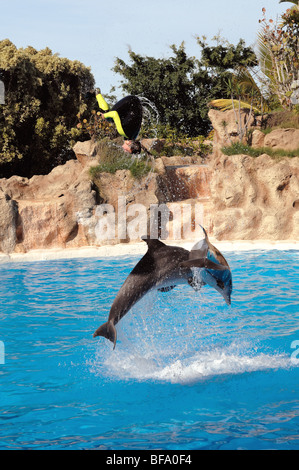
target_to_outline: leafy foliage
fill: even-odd
[[[233,109],[234,105],[236,108],[240,103],[241,108],[244,109],[250,109],[251,105],[247,102],[241,101],[240,102],[236,99],[220,99],[216,100],[211,100],[210,105],[224,111]],[[253,107],[253,109],[256,113],[260,113],[260,109]]]
[[[99,165],[90,168],[90,174],[94,181],[97,182],[98,175],[104,172],[114,174],[118,170],[129,170],[134,178],[139,179],[146,175],[151,170],[152,166],[147,161],[145,156],[141,155],[138,157],[133,157],[125,153],[117,141],[110,141],[109,138],[105,138],[98,143],[98,152],[100,156]]]
[[[204,42],[197,39],[202,49],[202,60],[187,56],[183,42],[179,47],[172,45],[171,49],[173,54],[170,58],[157,59],[153,57],[144,57],[129,50],[130,65],[118,57],[113,71],[123,75],[122,87],[124,91],[132,94],[144,96],[155,104],[158,110],[161,124],[166,125],[180,133],[192,137],[208,133],[212,129],[208,116],[208,104],[211,100],[222,97],[227,87],[226,81],[231,75],[230,68],[235,66],[240,59],[245,64],[252,64],[257,61],[251,48],[246,48],[242,39],[236,47],[231,45],[210,47]]]
[[[93,140],[101,140],[107,138],[111,139],[115,139],[118,135],[117,131],[114,125],[106,120],[99,111],[93,110],[89,113],[78,113],[77,117],[79,121],[76,127],[88,134],[89,138]]]
[[[190,137],[182,135],[181,133],[178,133],[176,129],[172,129],[169,125],[166,125],[161,127],[159,130],[160,137],[165,141],[164,145],[160,152],[160,154],[167,156],[175,156],[179,155],[186,156],[191,156],[204,158],[211,152],[212,136],[209,144],[207,138],[203,136]]]
[[[131,61],[131,65],[126,64],[123,60],[117,58],[114,71],[121,74],[125,79],[122,84],[123,90],[131,94],[144,96],[153,102],[158,110],[161,124],[167,124],[172,128],[180,129],[181,132],[190,135],[194,135],[205,132],[209,127],[206,110],[204,106],[205,98],[208,99],[212,89],[212,85],[207,73],[198,70],[198,65],[196,59],[187,57],[183,44],[178,48],[172,45],[173,56],[166,59],[157,59],[153,57],[143,57],[130,50],[129,54]]]
[[[266,10],[263,8],[263,17],[260,21],[262,28],[258,36],[259,42],[259,62],[270,92],[278,98],[280,104],[286,108],[290,106],[290,98],[292,94],[292,83],[299,78],[299,12],[298,5],[289,9],[282,15],[281,22],[275,24],[272,19],[267,20],[265,14]],[[291,2],[297,5],[298,2]]]
[[[219,73],[221,71],[234,70],[240,67],[253,67],[257,65],[257,58],[252,48],[246,46],[244,40],[241,38],[236,46],[223,39],[216,35],[212,40],[216,41],[216,46],[209,46],[206,41],[206,37],[197,37],[197,43],[201,46],[202,52],[201,61],[203,65],[215,73]]]
[[[279,3],[286,3],[284,2],[289,3],[293,3],[293,4],[298,6],[299,4],[299,0],[280,0]]]
[[[37,173],[47,173],[56,165],[73,157],[72,143],[83,135],[82,130],[76,127],[78,112],[83,112],[87,107],[84,101],[84,94],[94,86],[94,79],[89,69],[78,61],[70,61],[55,54],[48,48],[38,51],[31,47],[17,49],[13,43],[7,39],[0,42],[0,64],[1,78],[5,85],[5,104],[0,106],[0,173],[4,176],[9,176],[15,173],[24,176],[31,176]]]

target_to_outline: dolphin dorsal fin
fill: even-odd
[[[205,239],[208,243],[209,240],[208,235],[204,227],[202,225],[201,227],[205,236]]]
[[[190,259],[201,258],[206,258],[209,247],[209,241],[207,233],[205,229],[199,224],[203,232],[204,237],[193,246],[190,252],[189,257]]]
[[[156,250],[166,245],[158,239],[153,239],[145,237],[142,237],[142,240],[147,243],[148,247],[148,250]]]
[[[208,235],[204,227],[200,224],[198,224],[202,230],[204,235],[204,239],[206,242],[210,242],[209,241]]]

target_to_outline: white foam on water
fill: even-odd
[[[240,352],[237,345],[232,345],[225,348],[220,348],[213,350],[194,353],[191,357],[179,358],[156,356],[156,354],[142,356],[136,352],[129,352],[122,349],[119,351],[111,351],[104,359],[101,353],[102,360],[98,357],[93,366],[94,372],[99,373],[123,380],[133,379],[141,381],[156,381],[172,383],[188,384],[211,379],[224,375],[233,375],[265,370],[286,369],[292,367],[291,358],[285,354],[245,353]]]
[[[95,357],[92,366],[93,374],[119,380],[130,380],[160,382],[178,384],[190,384],[202,381],[215,380],[219,377],[264,371],[287,369],[295,367],[289,354],[268,346],[263,346],[264,340],[276,334],[272,330],[266,332],[259,323],[255,325],[252,319],[245,321],[246,312],[230,309],[217,310],[213,301],[199,292],[194,297],[194,291],[190,289],[192,293],[191,302],[186,289],[178,287],[171,295],[159,296],[156,291],[150,293],[117,326],[118,338],[115,350],[110,342],[103,338],[99,339]]]
[[[277,356],[273,356],[261,354],[254,357],[229,354],[230,353],[216,351],[204,354],[198,354],[188,361],[183,361],[179,360],[171,364],[156,372],[155,379],[168,381],[172,383],[190,383],[209,378],[221,375],[234,374],[240,374],[248,372],[289,367],[290,363],[290,359],[283,355]]]

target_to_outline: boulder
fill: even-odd
[[[140,180],[134,179],[129,170],[118,170],[115,174],[103,173],[99,174],[96,181],[103,203],[108,204],[114,212],[117,223],[116,237],[113,243],[126,242],[131,241],[126,234],[126,227],[135,216],[127,217],[127,214],[134,205],[142,205],[148,214],[149,209],[151,205],[157,205],[162,201],[166,200],[165,190],[161,184],[162,176],[156,172],[152,172]],[[146,229],[149,230],[149,224]]]
[[[0,179],[0,188],[8,194],[11,199],[18,200],[31,199],[29,200],[48,198],[52,198],[53,196],[60,196],[67,190],[75,184],[83,170],[81,165],[78,161],[70,160],[66,164],[57,166],[47,175],[35,175],[30,179],[13,175],[10,179]],[[85,177],[88,178],[87,172]]]
[[[160,154],[165,144],[165,139],[161,139],[154,138],[150,139],[143,139],[141,140],[141,144],[150,152],[154,152]]]
[[[299,149],[299,129],[288,128],[286,129],[278,129],[274,130],[265,136],[264,146],[274,149],[283,149],[287,151],[293,151]]]
[[[210,109],[208,115],[214,129],[214,139],[213,146],[219,148],[229,145],[240,140],[239,133],[239,125],[243,130],[245,126],[249,129],[253,126],[255,122],[254,115],[249,113],[251,112],[246,109],[242,109],[239,116],[239,112],[233,110],[221,111],[213,109]]]
[[[175,166],[190,165],[197,161],[194,159],[194,157],[188,156],[173,156],[169,157],[163,156],[161,157],[165,166]]]
[[[201,201],[195,198],[196,199],[188,199],[181,201],[167,203],[167,207],[169,211],[169,219],[164,230],[165,239],[170,242],[174,240],[183,240],[181,239],[198,241],[202,236],[201,226],[204,226],[208,233],[213,233],[212,212],[211,201]]]
[[[252,136],[251,146],[254,148],[260,148],[265,146],[265,134],[259,130],[257,129],[253,131]]]
[[[82,142],[79,141],[74,145],[73,150],[76,155],[77,160],[84,166],[88,163],[92,163],[94,161],[98,151],[97,146],[97,145],[94,141],[90,140]]]

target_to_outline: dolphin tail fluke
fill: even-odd
[[[106,338],[111,341],[114,345],[114,350],[115,348],[117,338],[117,334],[116,329],[114,323],[110,320],[102,325],[97,329],[93,335],[93,337],[102,336]]]

